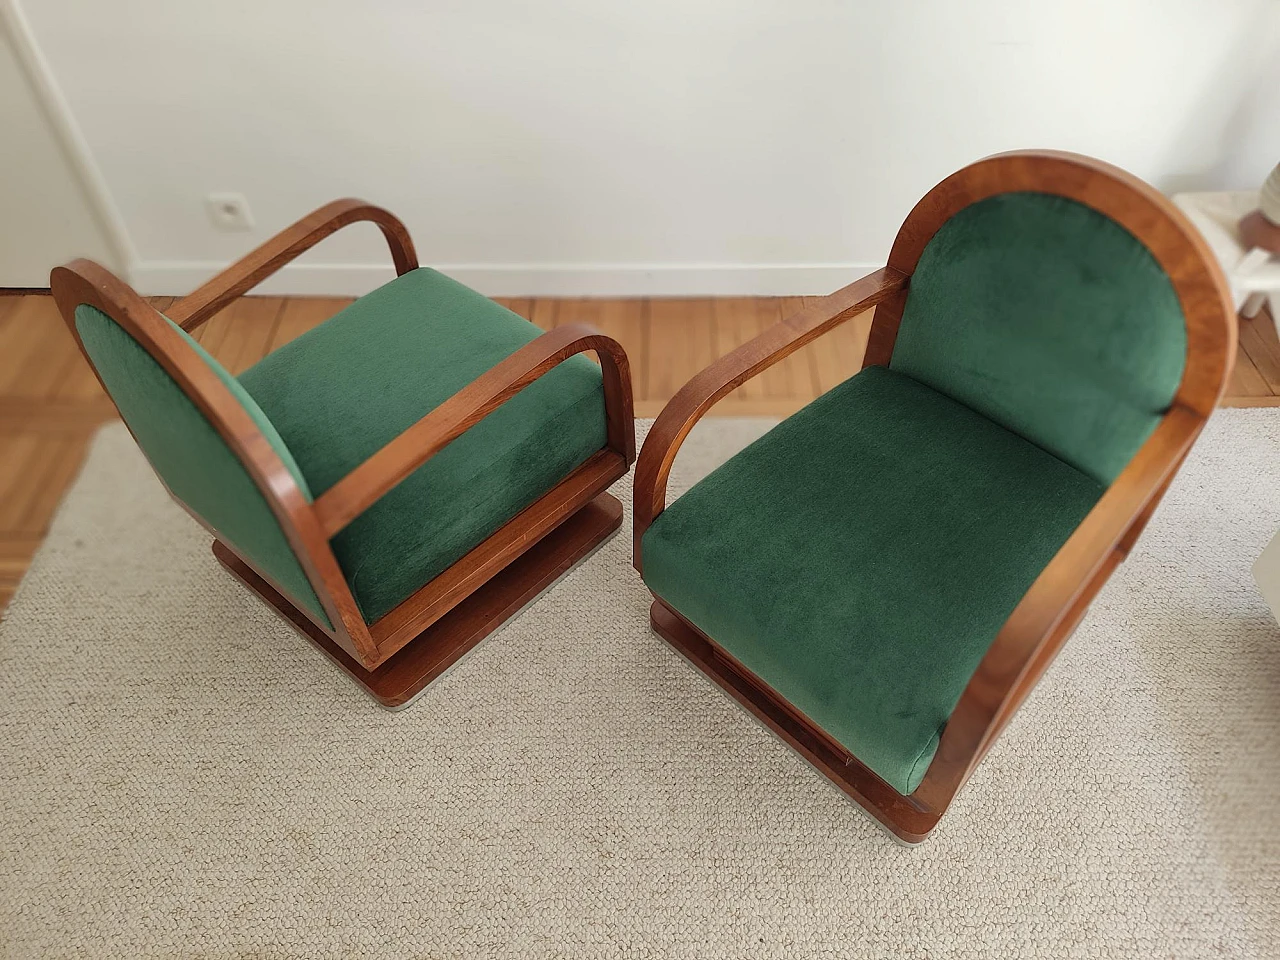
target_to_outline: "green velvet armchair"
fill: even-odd
[[[989,157],[945,179],[914,208],[897,235],[886,267],[825,298],[715,362],[685,385],[657,419],[641,452],[635,479],[635,563],[654,596],[650,617],[655,630],[901,839],[916,843],[928,834],[1137,538],[1222,392],[1235,351],[1235,316],[1224,280],[1199,235],[1164,196],[1122,171],[1074,154],[1031,152]],[[836,325],[875,307],[863,369],[789,418],[667,506],[664,492],[674,456],[693,425],[722,396]]]
[[[445,669],[621,526],[621,505],[604,491],[634,462],[631,386],[626,355],[618,344],[585,325],[562,326],[548,333],[436,271],[420,267],[404,224],[386,211],[352,199],[327,205],[301,220],[173,306],[166,319],[104,268],[83,259],[53,270],[51,283],[61,314],[134,437],[173,497],[215,535],[214,554],[231,571],[386,706],[403,706]],[[189,335],[212,314],[333,231],[358,220],[376,223],[390,246],[398,277],[234,378]],[[595,352],[599,366],[578,353]]]

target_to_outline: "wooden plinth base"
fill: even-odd
[[[727,693],[779,736],[898,839],[908,844],[918,843],[926,837],[941,817],[941,813],[900,794],[857,760],[699,630],[660,600],[655,600],[651,607],[651,624],[655,632],[715,682]]]
[[[363,668],[264,580],[217,540],[213,545],[214,555],[236,578],[265,601],[384,706],[393,709],[402,708],[471,649],[518,612],[617,531],[621,524],[622,504],[615,498],[602,492],[372,672]]]

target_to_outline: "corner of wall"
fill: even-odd
[[[0,27],[11,43],[16,57],[83,192],[89,207],[115,260],[108,267],[130,277],[139,258],[125,225],[81,131],[43,53],[40,49],[19,0],[0,0]]]

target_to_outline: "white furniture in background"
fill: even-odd
[[[1276,534],[1253,565],[1252,572],[1260,592],[1276,619],[1280,622],[1280,534]]]
[[[1256,316],[1265,301],[1269,300],[1271,314],[1280,336],[1280,258],[1274,257],[1264,250],[1247,250],[1242,246],[1237,229],[1240,218],[1258,208],[1258,191],[1180,193],[1173,197],[1174,202],[1192,221],[1207,239],[1231,286],[1237,309],[1246,317]]]

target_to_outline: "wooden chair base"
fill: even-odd
[[[619,530],[623,511],[620,501],[602,492],[372,672],[362,667],[220,541],[213,541],[213,553],[225,568],[322,651],[382,705],[390,709],[402,709],[479,642],[504,624]]]
[[[896,838],[908,844],[921,842],[936,825],[943,813],[900,794],[862,764],[696,627],[658,598],[651,606],[651,625],[655,632],[800,754],[813,766],[872,816]]]

